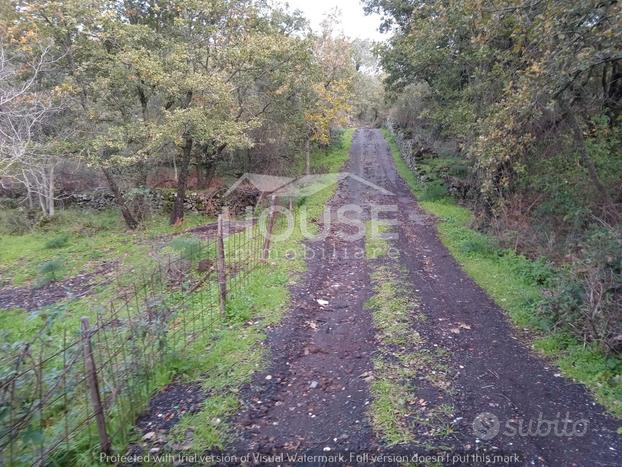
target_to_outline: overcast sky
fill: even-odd
[[[292,9],[300,9],[309,20],[314,31],[319,30],[319,26],[326,13],[337,7],[341,10],[342,18],[342,28],[345,35],[353,38],[370,39],[379,41],[387,39],[388,34],[381,34],[377,31],[380,24],[380,17],[376,15],[365,16],[363,7],[359,0],[274,0],[278,3],[288,3]]]

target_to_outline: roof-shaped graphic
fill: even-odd
[[[347,172],[334,173],[314,175],[308,175],[301,177],[278,189],[273,194],[280,197],[285,196],[289,197],[310,196],[325,188],[341,181],[349,178],[369,187],[374,190],[379,192],[384,195],[393,195],[393,193],[380,186],[369,181],[357,175]]]
[[[250,173],[246,173],[237,180],[224,195],[227,196],[237,189],[240,185],[246,182],[250,183],[262,193],[269,193],[278,197],[305,197],[310,196],[320,191],[341,181],[349,178],[385,195],[393,195],[393,193],[380,186],[349,172],[338,172],[336,173],[307,175],[297,178],[283,177],[268,175]]]
[[[239,186],[245,182],[250,183],[262,193],[271,193],[296,179],[289,177],[284,177],[260,174],[252,173],[245,173],[229,188],[225,194],[226,197],[236,190]]]

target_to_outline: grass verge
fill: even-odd
[[[393,135],[385,128],[384,135],[389,145],[398,172],[419,200],[422,208],[438,218],[437,227],[440,239],[468,274],[508,313],[515,325],[537,331],[541,335],[534,340],[534,348],[555,361],[565,375],[587,386],[601,404],[618,417],[622,416],[622,361],[614,356],[606,356],[594,345],[584,344],[565,333],[554,330],[544,317],[537,313],[542,301],[543,281],[545,277],[555,273],[540,261],[531,261],[515,252],[498,248],[493,238],[469,228],[473,213],[446,196],[426,201],[426,187],[408,167],[401,157]]]
[[[190,381],[199,379],[208,396],[201,410],[197,413],[183,417],[173,429],[171,434],[174,441],[190,443],[193,451],[198,452],[224,448],[231,439],[232,428],[228,419],[240,408],[239,391],[242,385],[250,381],[254,373],[261,370],[268,359],[267,350],[261,346],[267,328],[279,323],[287,310],[290,301],[289,286],[305,269],[304,257],[303,234],[300,228],[300,213],[304,206],[307,220],[319,218],[327,202],[336,191],[336,185],[305,199],[295,211],[294,228],[292,235],[285,240],[273,242],[270,257],[270,274],[266,274],[263,268],[252,275],[243,292],[232,297],[228,304],[227,320],[222,323],[219,335],[209,342],[201,342],[194,346],[184,360],[193,362],[185,372],[185,378]],[[327,151],[317,152],[312,159],[314,171],[338,171],[348,159],[354,130],[350,129],[343,133],[341,143]],[[282,217],[274,228],[278,230],[287,228]]]

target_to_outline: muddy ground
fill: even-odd
[[[462,451],[519,454],[521,465],[621,465],[622,438],[616,431],[620,422],[604,412],[583,387],[561,376],[559,370],[531,352],[513,328],[504,312],[466,275],[438,239],[434,219],[423,212],[396,171],[388,146],[379,130],[361,129],[355,133],[350,160],[344,169],[394,193],[390,197],[351,177],[343,181],[329,205],[334,209],[353,202],[363,208],[360,218],[367,219],[372,204],[391,204],[398,207],[394,213],[383,217],[398,219],[392,246],[399,250],[399,261],[408,284],[417,293],[426,321],[415,329],[432,346],[447,350],[451,390],[443,402],[453,407],[451,434],[404,447],[419,451],[446,449]],[[232,451],[276,452],[283,449],[319,452],[382,451],[384,442],[376,436],[367,415],[370,398],[369,387],[371,363],[376,348],[371,313],[364,305],[372,290],[367,259],[352,253],[363,248],[363,241],[347,242],[338,236],[352,226],[332,223],[327,239],[309,243],[308,271],[303,281],[293,288],[291,309],[281,326],[269,332],[268,343],[272,359],[267,369],[256,376],[244,390],[244,408],[236,418],[237,439]]]
[[[80,298],[90,294],[99,286],[109,283],[112,279],[117,265],[115,261],[101,263],[93,272],[87,272],[65,279],[51,282],[42,287],[15,287],[7,286],[0,288],[0,310],[5,309],[20,308],[27,311],[34,311],[40,308],[71,298]]]

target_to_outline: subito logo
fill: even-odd
[[[488,412],[482,412],[473,421],[472,425],[473,431],[476,437],[483,440],[490,440],[497,436],[499,432],[500,426],[499,420],[497,416]]]

